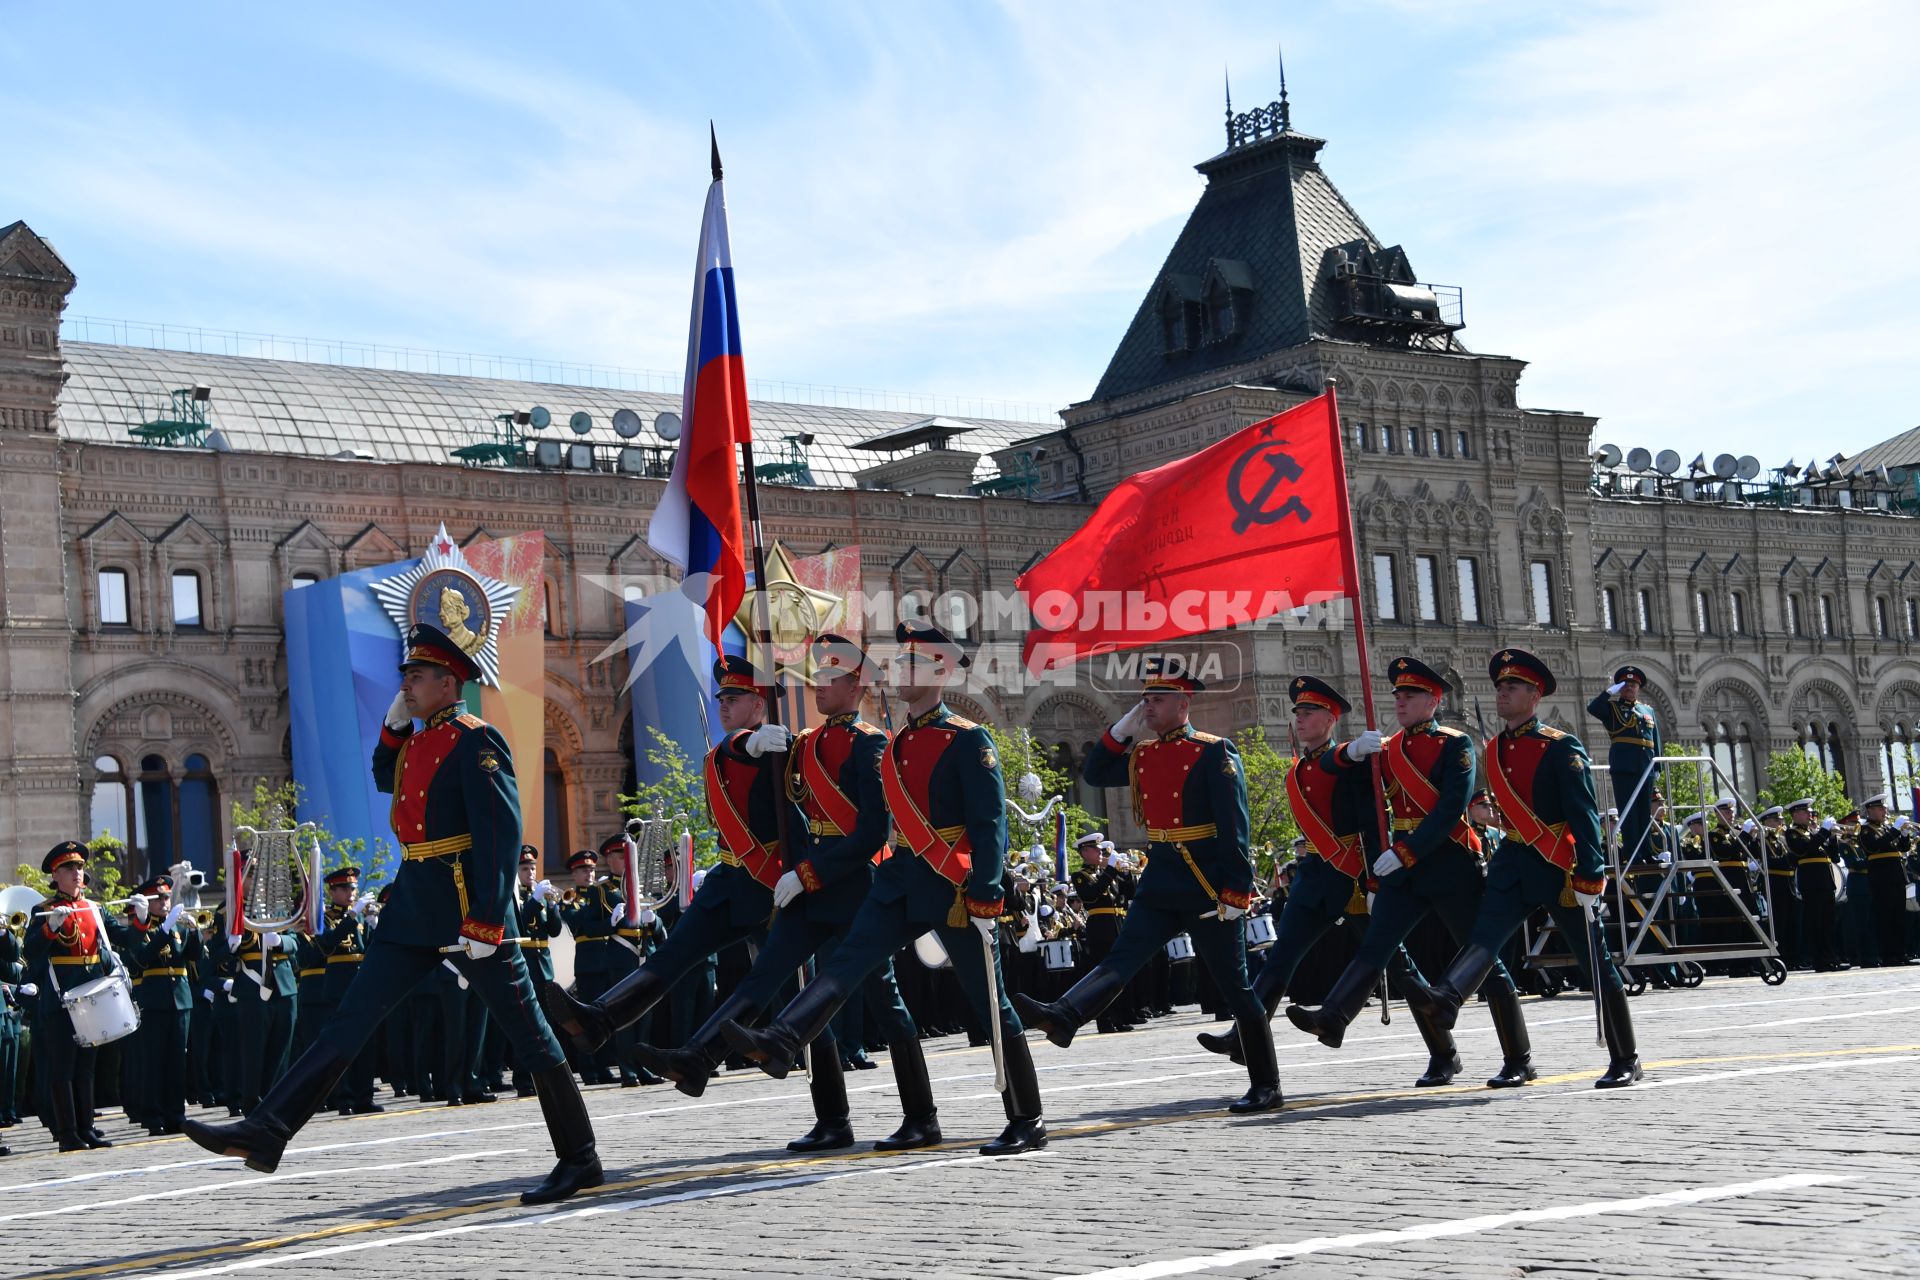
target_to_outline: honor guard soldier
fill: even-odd
[[[1373,858],[1371,869],[1378,887],[1361,947],[1316,1013],[1290,1006],[1287,1017],[1295,1026],[1335,1048],[1413,929],[1430,914],[1437,915],[1459,946],[1469,942],[1483,897],[1481,838],[1466,819],[1476,780],[1475,752],[1467,734],[1436,722],[1447,687],[1441,675],[1414,657],[1399,657],[1390,664],[1399,730],[1383,740],[1371,730],[1338,752],[1323,753],[1318,763],[1324,770],[1359,774],[1376,751],[1381,756],[1387,796],[1392,810],[1393,844]],[[1486,1082],[1492,1088],[1518,1087],[1535,1078],[1529,1037],[1515,987],[1503,966],[1496,959],[1482,985],[1502,1052],[1502,1068]],[[1461,1068],[1452,1035],[1414,1008],[1413,1015],[1430,1052],[1429,1067],[1416,1084],[1426,1087],[1448,1084]]]
[[[1781,960],[1790,970],[1802,964],[1800,903],[1796,883],[1796,857],[1788,841],[1784,806],[1774,805],[1760,812],[1756,837],[1762,865],[1767,879],[1775,939]]]
[[[1792,826],[1786,833],[1786,842],[1796,867],[1796,884],[1800,899],[1800,959],[1822,973],[1842,967],[1837,951],[1836,868],[1842,861],[1842,844],[1836,820],[1830,817],[1815,825],[1813,797],[1799,799],[1787,806]]]
[[[1118,937],[1135,884],[1135,878],[1117,851],[1105,852],[1110,846],[1102,832],[1096,831],[1080,836],[1075,845],[1082,858],[1082,866],[1071,874],[1071,882],[1085,911],[1086,960],[1095,966],[1106,958]],[[1122,1032],[1135,1029],[1123,1017],[1115,1016],[1116,1002],[1102,1011],[1095,1022],[1100,1032]]]
[[[37,988],[34,1028],[35,1046],[45,1046],[34,1063],[43,1076],[53,1134],[61,1152],[112,1146],[94,1124],[95,1048],[79,1045],[60,993],[106,975],[104,921],[98,907],[83,896],[84,867],[88,852],[86,846],[71,839],[55,846],[43,859],[42,869],[51,879],[55,892],[32,911],[24,941],[27,982]]]
[[[524,1061],[529,1062],[558,1162],[545,1181],[521,1195],[526,1204],[559,1200],[604,1181],[590,1121],[561,1050],[541,1013],[516,938],[506,934],[521,821],[511,752],[498,730],[462,710],[463,684],[481,677],[480,665],[445,633],[416,623],[406,637],[400,689],[372,755],[376,786],[393,795],[392,823],[404,856],[365,960],[328,1026],[246,1120],[224,1126],[187,1121],[188,1136],[215,1153],[238,1156],[257,1171],[273,1172],[290,1138],[304,1126],[390,1011],[453,953]]]
[[[946,685],[971,663],[953,639],[926,623],[902,622],[896,626],[895,678],[909,717],[878,762],[881,784],[897,840],[892,856],[883,861],[845,936],[805,988],[762,1030],[751,1030],[733,1020],[720,1025],[727,1042],[777,1079],[787,1075],[802,1045],[816,1043],[842,1005],[895,955],[929,929],[938,936],[952,962],[952,971],[981,1028],[999,1018],[1006,1086],[1001,1095],[1008,1123],[998,1138],[979,1149],[984,1156],[1009,1155],[1044,1148],[1047,1141],[1037,1077],[1001,977],[996,923],[1002,911],[1007,832],[1004,780],[992,737],[985,728],[952,714],[941,699]],[[906,1146],[914,1128],[912,1116],[897,1138]],[[902,1099],[909,1108],[925,1100]]]
[[[1096,745],[1084,764],[1083,778],[1097,787],[1129,786],[1136,815],[1149,831],[1148,862],[1112,953],[1056,1002],[1045,1004],[1023,998],[1017,1003],[1022,1015],[1059,1047],[1069,1046],[1078,1027],[1114,998],[1129,979],[1176,935],[1188,933],[1234,1020],[1251,1088],[1229,1107],[1236,1114],[1271,1110],[1283,1105],[1268,1012],[1247,985],[1243,918],[1252,898],[1254,868],[1247,848],[1250,824],[1245,779],[1232,741],[1194,730],[1188,719],[1192,695],[1204,689],[1177,658],[1146,657],[1143,697]]]
[[[323,960],[324,972],[320,996],[326,1019],[340,1007],[365,960],[370,939],[365,917],[368,903],[359,896],[359,868],[343,865],[325,876],[326,897],[325,928],[315,941]],[[385,1108],[374,1101],[375,1048],[371,1041],[363,1045],[337,1087],[332,1101],[341,1115],[381,1113]],[[303,997],[300,1019],[304,1025],[311,1016]]]
[[[583,1052],[592,1052],[632,1026],[666,996],[687,974],[725,947],[762,935],[774,907],[773,889],[783,870],[778,806],[786,802],[781,769],[792,736],[784,726],[765,723],[774,690],[744,658],[726,654],[713,667],[723,739],[708,752],[703,769],[707,802],[719,836],[721,865],[710,869],[671,933],[648,960],[595,1000],[578,1000],[554,983],[545,993],[557,1027]],[[790,812],[788,822],[796,830],[800,820]]]
[[[728,1021],[753,1022],[807,963],[832,956],[872,887],[876,865],[888,859],[889,818],[879,770],[888,735],[859,718],[859,707],[872,682],[873,668],[864,651],[845,637],[826,633],[812,643],[814,704],[825,721],[794,739],[788,758],[787,791],[798,808],[797,844],[774,888],[775,919],[748,975],[680,1049],[669,1052],[642,1046],[641,1061],[671,1079],[682,1092],[698,1098],[727,1050],[721,1027]],[[936,1145],[942,1139],[918,1031],[901,998],[889,959],[862,983],[865,1008],[876,1018],[888,1042],[904,1115],[903,1127],[875,1145],[880,1151]],[[843,1049],[829,1032],[813,1043],[810,1088],[817,1122],[810,1133],[787,1144],[792,1151],[841,1149],[853,1143],[842,1063]]]
[[[1649,829],[1655,781],[1650,772],[1661,751],[1661,735],[1653,711],[1639,699],[1648,681],[1643,670],[1629,664],[1614,671],[1612,684],[1586,706],[1589,714],[1601,722],[1609,738],[1609,777],[1620,814],[1621,858],[1623,865],[1639,857]]]
[[[1351,709],[1349,701],[1330,684],[1312,676],[1298,675],[1289,683],[1297,756],[1285,779],[1290,810],[1304,835],[1296,843],[1290,883],[1282,893],[1286,902],[1278,914],[1275,939],[1251,988],[1270,1020],[1302,961],[1320,939],[1345,919],[1359,894],[1363,907],[1367,871],[1379,849],[1379,828],[1373,784],[1367,770],[1323,767],[1324,760],[1347,749],[1337,742],[1335,731],[1341,717]],[[1201,1032],[1197,1038],[1203,1048],[1244,1062],[1236,1027],[1223,1033]]]
[[[1544,907],[1553,918],[1576,962],[1586,971],[1599,998],[1610,1061],[1596,1088],[1626,1087],[1643,1077],[1627,997],[1609,953],[1592,954],[1593,911],[1606,885],[1606,859],[1601,845],[1599,814],[1584,746],[1574,736],[1540,723],[1536,714],[1540,699],[1555,692],[1556,678],[1541,660],[1522,649],[1504,649],[1495,654],[1489,668],[1503,729],[1485,749],[1488,788],[1507,822],[1506,836],[1489,861],[1485,893],[1470,940],[1433,988],[1417,980],[1408,983],[1408,1002],[1450,1030],[1461,1006],[1493,971],[1501,947],[1535,909]]]
[[[138,1085],[138,1113],[152,1135],[180,1133],[185,1111],[188,1032],[192,1004],[191,971],[203,952],[201,935],[182,907],[172,903],[172,878],[164,875],[147,880],[136,892],[143,897],[144,916],[136,910],[137,921],[124,948],[129,964],[140,972],[133,989],[141,1020],[135,1035],[138,1070],[128,1074]]]
[[[1866,858],[1872,898],[1872,916],[1880,966],[1886,967],[1908,965],[1906,938],[1906,893],[1908,881],[1904,860],[1914,847],[1910,835],[1888,822],[1888,794],[1883,792],[1868,798],[1863,805],[1864,819],[1857,838],[1858,850]]]

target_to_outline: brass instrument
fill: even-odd
[[[203,908],[190,909],[185,912],[185,918],[191,921],[195,928],[203,931],[212,927],[216,912],[211,908]]]
[[[16,911],[6,917],[5,926],[9,931],[19,934],[23,934],[29,919],[28,913],[23,911]]]

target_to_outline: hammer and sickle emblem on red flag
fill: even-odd
[[[1261,442],[1247,449],[1232,465],[1227,482],[1227,496],[1236,513],[1232,528],[1235,534],[1243,533],[1253,524],[1270,525],[1292,515],[1304,524],[1311,521],[1312,513],[1297,495],[1290,494],[1282,501],[1274,501],[1282,484],[1297,482],[1305,473],[1294,458],[1284,451],[1287,440]],[[1249,469],[1254,473],[1251,493],[1245,492]]]

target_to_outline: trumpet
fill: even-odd
[[[189,909],[185,914],[185,918],[191,921],[196,929],[204,931],[212,927],[214,921],[215,913],[212,908]]]

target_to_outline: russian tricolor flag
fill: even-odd
[[[752,441],[720,163],[715,141],[713,153],[713,179],[706,198],[694,287],[682,414],[683,430],[671,477],[649,524],[648,543],[661,557],[680,567],[691,584],[704,583],[707,636],[716,646],[744,596],[746,582],[736,445]]]

